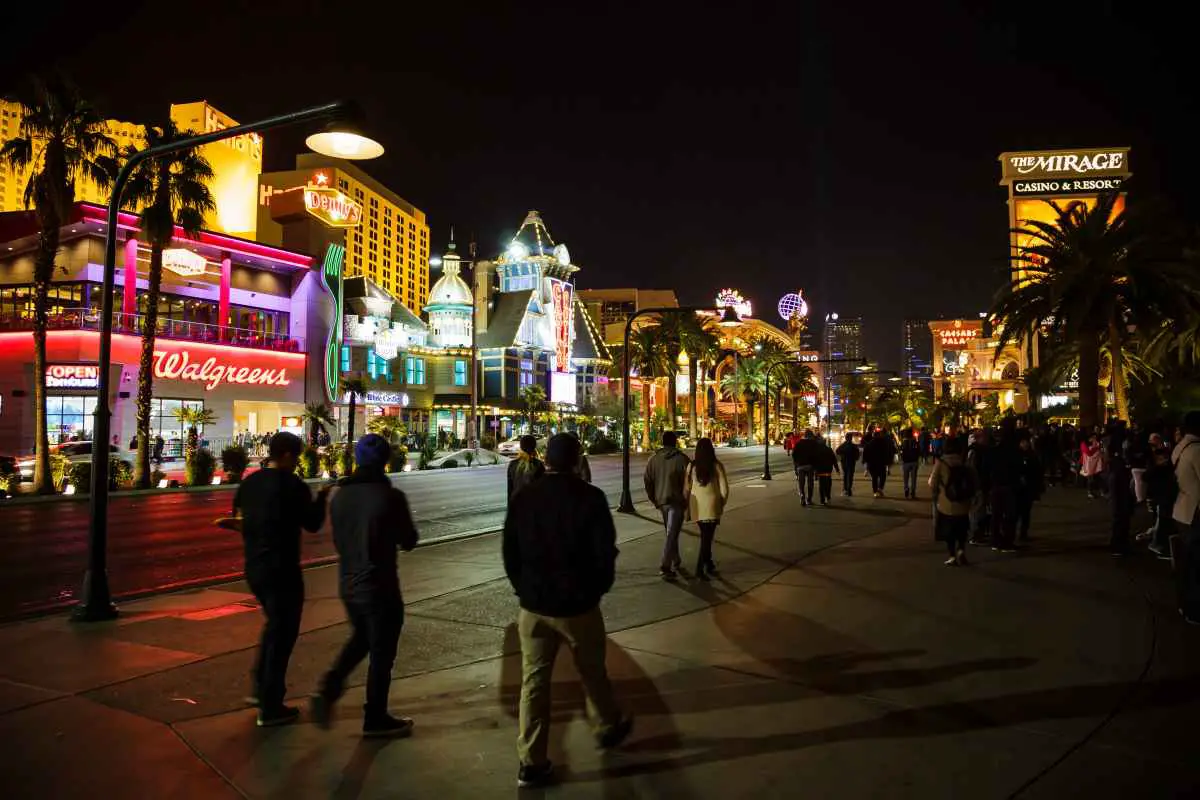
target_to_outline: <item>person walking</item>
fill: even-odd
[[[1172,511],[1172,517],[1178,528],[1180,539],[1180,545],[1175,562],[1175,568],[1180,613],[1189,624],[1200,625],[1200,517],[1200,447],[1194,446],[1200,443],[1200,411],[1190,411],[1185,415],[1182,427],[1182,434],[1172,452],[1171,461],[1174,467],[1177,495]]]
[[[1032,445],[1028,430],[1023,430],[1018,433],[1019,460],[1018,479],[1015,489],[1016,509],[1016,517],[1019,541],[1025,543],[1029,541],[1032,508],[1034,503],[1041,498],[1045,486],[1043,465]]]
[[[632,731],[632,718],[622,714],[615,699],[605,665],[606,631],[599,603],[614,583],[617,554],[615,525],[604,492],[574,475],[579,455],[579,441],[560,433],[549,440],[546,453],[549,470],[545,477],[518,494],[510,504],[503,527],[502,552],[506,575],[519,600],[518,627],[522,658],[522,675],[517,742],[519,762],[518,787],[527,788],[549,785],[556,779],[548,754],[552,676],[557,653],[564,643],[570,650],[586,696],[586,705],[598,746],[605,749],[617,747]],[[684,462],[681,454],[663,460]]]
[[[711,439],[706,437],[698,440],[694,459],[688,467],[685,482],[685,495],[690,519],[696,522],[700,532],[700,550],[697,560],[696,577],[706,581],[717,572],[712,556],[712,547],[715,533],[730,493],[726,472],[722,463],[717,459]]]
[[[387,708],[392,672],[404,619],[404,606],[397,567],[397,550],[411,551],[417,544],[418,536],[405,494],[392,484],[385,471],[391,456],[391,444],[379,434],[369,433],[358,440],[355,446],[356,470],[331,490],[328,499],[328,517],[338,557],[339,593],[352,628],[351,636],[324,677],[317,693],[311,699],[311,715],[320,728],[329,728],[333,706],[342,695],[348,675],[369,656],[362,734],[367,737],[405,737],[412,733],[412,719],[392,716]]]
[[[989,501],[991,512],[991,528],[992,550],[1003,553],[1015,552],[1015,542],[1017,522],[1017,489],[1020,478],[1020,467],[1021,461],[1016,440],[1016,429],[1011,420],[1006,420],[996,444],[992,447],[988,461],[990,494]]]
[[[935,527],[937,538],[946,543],[949,557],[944,563],[948,566],[965,566],[969,563],[965,551],[970,525],[970,513],[978,493],[979,481],[975,469],[964,460],[960,441],[955,437],[949,437],[944,441],[942,457],[935,462],[928,483],[932,493],[936,518]]]
[[[290,723],[298,717],[299,710],[284,704],[288,663],[298,637],[304,598],[303,580],[300,564],[301,528],[314,532],[320,529],[324,514],[323,498],[314,499],[309,487],[294,472],[303,444],[299,437],[282,431],[270,440],[268,465],[252,474],[239,484],[233,500],[234,517],[240,517],[244,548],[246,579],[264,614],[265,620],[252,673],[253,696],[249,700],[258,707],[257,726],[266,727]]]
[[[818,445],[811,430],[807,430],[800,439],[795,442],[792,452],[792,460],[798,483],[798,492],[803,506],[807,507],[812,504],[814,488],[815,467]]]
[[[163,455],[165,446],[165,442],[161,434],[156,434],[153,443],[153,460],[156,464],[161,466],[163,462]]]
[[[509,502],[523,488],[541,478],[545,472],[545,467],[542,461],[537,458],[537,439],[531,435],[523,435],[519,441],[519,448],[518,457],[509,463],[507,470],[507,495]]]
[[[847,434],[835,452],[840,464],[840,469],[843,479],[843,496],[848,497],[852,496],[855,469],[861,455],[860,449],[854,442],[852,434]]]
[[[966,461],[974,470],[979,483],[977,499],[971,510],[971,533],[970,544],[985,545],[990,541],[991,519],[990,507],[991,493],[991,465],[992,449],[988,432],[984,429],[979,429],[968,436],[968,445],[966,451]]]
[[[1171,460],[1171,453],[1161,441],[1152,453],[1151,464],[1146,473],[1147,498],[1154,516],[1154,522],[1150,530],[1150,538],[1149,550],[1160,560],[1170,560],[1169,540],[1174,528],[1172,514],[1177,492],[1177,487]]]
[[[884,488],[888,470],[893,462],[895,448],[889,436],[885,434],[883,430],[876,430],[869,440],[863,444],[863,459],[872,482],[873,497],[880,498],[884,497]]]
[[[839,470],[838,459],[836,455],[823,438],[817,438],[813,462],[813,470],[816,476],[819,490],[820,502],[822,506],[828,506],[831,500],[832,478],[833,473]]]
[[[686,505],[684,494],[684,485],[689,458],[677,448],[677,434],[673,431],[665,431],[662,437],[662,447],[648,460],[644,474],[644,485],[647,496],[661,513],[666,536],[660,566],[660,575],[664,580],[673,581],[682,565],[679,549],[679,535],[682,527]]]
[[[899,453],[901,463],[904,494],[905,499],[916,499],[917,481],[918,473],[921,457],[921,450],[919,444],[915,441],[911,431],[905,431]]]
[[[1112,524],[1109,544],[1110,554],[1115,557],[1124,557],[1130,554],[1131,521],[1135,505],[1135,498],[1132,483],[1133,477],[1122,448],[1124,431],[1119,429],[1114,431],[1109,440],[1109,450],[1107,476]]]
[[[1094,433],[1080,445],[1080,462],[1079,473],[1086,481],[1088,499],[1093,499],[1102,492],[1103,482],[1103,452],[1099,437]]]

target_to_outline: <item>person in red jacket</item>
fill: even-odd
[[[797,437],[795,431],[791,431],[785,436],[784,445],[785,452],[790,455],[794,446]]]

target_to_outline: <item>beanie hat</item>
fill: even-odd
[[[370,433],[358,440],[355,449],[355,461],[359,468],[385,468],[391,456],[391,446],[381,435]]]
[[[566,433],[560,433],[550,438],[546,451],[546,462],[551,469],[557,472],[569,472],[577,466],[580,460],[581,445],[578,439]]]

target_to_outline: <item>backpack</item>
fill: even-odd
[[[948,466],[948,473],[944,487],[944,492],[947,499],[952,502],[961,503],[970,501],[975,493],[974,481],[970,469],[964,465]]]

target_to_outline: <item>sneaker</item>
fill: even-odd
[[[258,696],[254,695],[248,695],[243,697],[243,701],[248,707],[257,708],[259,707],[260,703]]]
[[[949,566],[953,566],[955,567],[959,565],[957,557],[951,557],[944,561],[944,565]]]
[[[972,537],[968,543],[972,545],[981,546],[988,546],[989,542],[988,538],[982,537]]]
[[[288,706],[281,706],[277,709],[268,711],[260,708],[257,718],[256,725],[259,727],[271,727],[289,724],[296,721],[300,714],[299,708]]]
[[[617,747],[628,737],[632,730],[633,726],[633,718],[627,716],[611,727],[597,738],[597,746],[601,749],[612,749]]]
[[[659,577],[665,581],[674,582],[677,578],[677,574],[673,569],[665,568],[659,570]]]
[[[539,788],[553,784],[556,778],[552,763],[548,761],[541,765],[523,765],[519,768],[518,779],[518,788]]]
[[[403,717],[395,718],[389,714],[375,720],[363,722],[363,737],[380,737],[405,738],[411,735],[414,725],[413,719]]]
[[[1160,560],[1171,560],[1170,552],[1159,546],[1151,544],[1148,549]]]
[[[1135,541],[1142,542],[1149,540],[1153,534],[1153,530],[1145,531],[1136,534]]]
[[[309,714],[315,724],[323,730],[327,730],[331,728],[332,711],[333,701],[323,694],[318,693],[310,696],[309,707]]]

